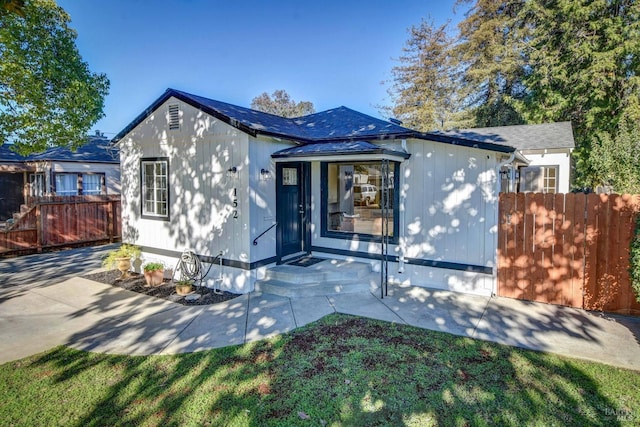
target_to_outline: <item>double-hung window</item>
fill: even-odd
[[[169,219],[169,198],[168,177],[169,163],[167,158],[157,158],[155,159],[142,159],[141,164],[141,178],[142,216],[148,218]]]

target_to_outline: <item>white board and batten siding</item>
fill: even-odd
[[[144,255],[144,261],[162,261],[171,269],[177,261],[176,255],[187,249],[194,250],[197,254],[214,257],[222,252],[224,258],[238,263],[249,264],[260,256],[252,244],[253,240],[262,229],[266,218],[275,217],[275,179],[260,181],[260,168],[272,168],[268,163],[259,165],[252,164],[250,150],[268,150],[262,146],[270,143],[257,140],[233,127],[172,97],[124,137],[120,141],[122,166],[123,200],[123,240],[149,249]],[[169,158],[169,186],[170,214],[168,220],[141,218],[140,163],[143,158]],[[224,288],[236,292],[247,292],[253,289],[254,278],[249,270],[224,266]],[[168,130],[168,105],[178,105],[180,113],[180,129]],[[219,266],[214,266],[209,276],[208,285],[220,276]],[[268,253],[275,257],[275,242]],[[258,218],[257,224],[251,224],[252,218]],[[262,246],[257,251],[268,251]],[[235,167],[236,172],[228,171]]]
[[[271,158],[272,153],[291,146],[293,142],[251,136],[175,98],[170,98],[120,140],[123,219],[123,240],[146,248],[143,261],[162,261],[171,269],[184,249],[191,249],[200,255],[214,257],[221,252],[227,264],[220,270],[218,266],[213,267],[206,282],[210,287],[222,272],[221,288],[240,293],[249,292],[268,266],[265,261],[276,257],[276,229],[270,229],[254,247],[253,240],[276,222],[276,188],[275,163]],[[492,268],[495,261],[497,206],[495,152],[420,140],[407,140],[407,149],[412,156],[401,164],[399,219],[401,228],[398,245],[392,245],[389,252],[400,257],[401,262],[390,264],[391,281],[401,284],[430,287],[488,295],[493,285],[493,274],[421,265],[411,260],[436,261]],[[168,220],[141,218],[140,162],[144,158],[169,158],[170,215]],[[321,162],[314,160],[311,164],[311,188],[312,246],[343,251],[372,255],[380,253],[379,243],[347,239],[334,239],[321,236]],[[168,129],[169,105],[179,105],[180,129]],[[267,177],[261,175],[262,169],[270,171]],[[372,266],[380,264],[370,259]]]
[[[490,295],[494,284],[493,274],[419,265],[421,260],[442,262],[493,268],[495,261],[497,207],[496,170],[497,163],[495,153],[489,151],[422,140],[407,140],[407,149],[412,155],[400,165],[400,200],[399,211],[400,231],[397,245],[390,245],[389,254],[400,257],[400,262],[390,264],[390,281],[398,284],[429,287],[485,295]],[[312,234],[312,244],[316,246],[372,254],[380,253],[379,243],[354,240],[341,240],[322,237],[318,226]],[[319,183],[320,179],[320,163],[312,166],[312,195],[315,206],[319,206],[321,196]],[[320,209],[316,209],[312,212],[314,224],[320,224]],[[371,261],[374,269],[380,261]]]

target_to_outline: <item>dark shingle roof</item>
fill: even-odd
[[[286,136],[302,137],[299,127],[291,119],[238,106],[172,89],[168,89],[161,98],[162,102],[172,96],[173,96],[220,119],[235,126],[239,126],[244,130],[255,135],[257,133],[265,133]]]
[[[378,119],[343,106],[325,111],[296,118],[287,118],[242,107],[168,88],[164,93],[127,126],[113,138],[112,142],[116,143],[142,122],[172,96],[200,110],[253,136],[264,135],[293,140],[301,144],[354,141],[413,138],[500,152],[514,152],[514,147],[509,144],[498,141],[485,142],[441,134],[419,132],[384,120]]]
[[[29,156],[29,159],[35,161],[41,161],[45,160],[50,161],[82,162],[105,163],[119,163],[119,157],[117,147],[114,147],[107,138],[92,136],[87,144],[80,147],[74,152],[68,148],[60,147],[51,148],[42,153]]]
[[[487,143],[494,143],[514,147],[520,150],[554,149],[561,148],[575,148],[571,122],[559,122],[554,123],[527,125],[504,126],[498,127],[476,128],[442,132],[444,135],[472,140]]]
[[[118,149],[107,138],[99,136],[89,136],[87,144],[80,147],[74,152],[68,148],[60,147],[51,148],[41,153],[26,156],[22,156],[12,151],[8,145],[0,146],[0,162],[15,162],[38,161],[57,161],[89,163],[119,163]]]
[[[359,139],[374,139],[390,137],[398,137],[416,135],[415,131],[394,124],[350,109],[346,107],[340,107],[309,115],[296,118],[287,118],[242,107],[172,89],[168,89],[165,93],[113,139],[115,143],[129,132],[164,102],[172,96],[208,113],[217,118],[255,136],[259,134],[297,140],[301,142],[314,142],[332,140]]]
[[[3,163],[20,163],[25,161],[26,159],[25,157],[13,151],[10,144],[4,144],[0,146],[0,162]]]
[[[363,138],[375,138],[412,136],[416,134],[416,131],[379,119],[361,113],[343,106],[310,115],[292,119],[303,131],[309,139],[321,140],[340,139]]]

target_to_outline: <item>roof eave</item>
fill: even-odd
[[[203,105],[193,100],[181,93],[173,89],[167,89],[165,92],[140,114],[111,140],[112,143],[116,144],[125,136],[141,123],[169,99],[173,97],[230,125],[244,132],[253,136],[257,135],[258,131],[235,120],[221,113],[216,110]]]
[[[518,150],[514,147],[510,146],[478,141],[463,138],[431,133],[423,133],[416,137],[422,139],[454,145],[458,145],[468,147],[503,153],[512,153]]]
[[[341,150],[326,152],[300,153],[282,154],[274,153],[270,156],[275,159],[284,158],[307,158],[339,156],[369,155],[384,155],[398,157],[405,159],[410,158],[411,154],[409,153],[396,151],[385,149],[380,149],[376,150],[361,150],[357,151]]]

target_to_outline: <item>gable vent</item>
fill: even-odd
[[[169,105],[168,108],[169,112],[168,117],[168,121],[169,129],[172,130],[179,130],[180,128],[180,114],[179,105],[175,104],[173,105]]]

